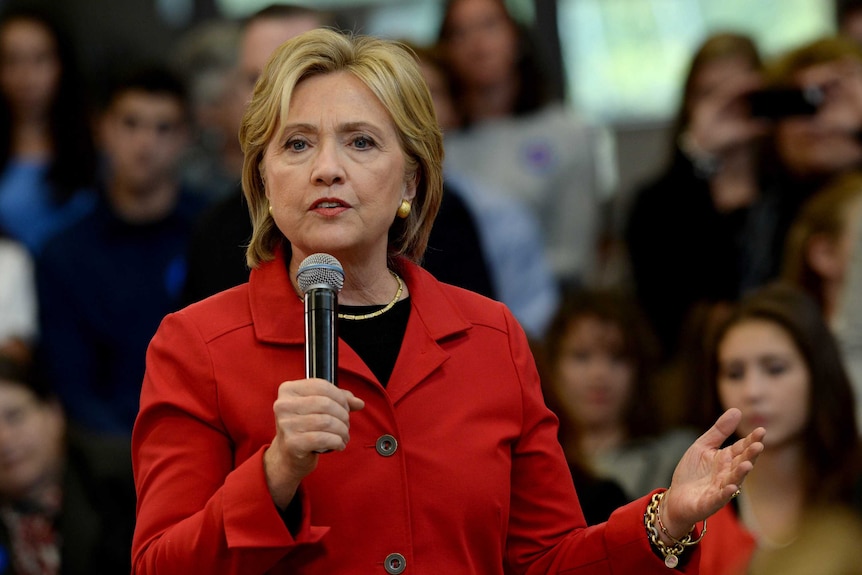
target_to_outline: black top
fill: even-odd
[[[383,387],[387,386],[403,340],[411,307],[409,298],[405,298],[394,305],[392,309],[378,316],[363,320],[353,320],[339,319],[337,327],[340,336],[359,356],[377,378]],[[383,309],[383,304],[373,306],[339,306],[339,312],[358,315],[370,313]]]
[[[496,300],[496,294],[479,236],[475,219],[465,203],[458,194],[449,190],[449,185],[445,184],[441,206],[432,229],[422,265],[439,281],[458,286]]]

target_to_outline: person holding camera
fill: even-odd
[[[673,133],[673,147],[670,161],[666,170],[635,193],[624,232],[631,271],[639,301],[661,343],[665,360],[672,357],[677,349],[679,333],[689,312],[697,302],[734,299],[743,285],[756,278],[746,278],[741,264],[744,253],[762,240],[757,230],[747,225],[747,219],[760,194],[757,171],[759,142],[768,129],[768,122],[750,116],[745,97],[763,85],[762,64],[758,49],[749,37],[736,34],[720,34],[708,38],[693,56],[683,89],[682,103]]]
[[[792,50],[761,70],[754,43],[742,36],[726,34],[708,39],[695,56],[686,85],[675,141],[675,156],[670,168],[636,195],[627,223],[626,236],[634,280],[645,311],[654,323],[667,352],[675,351],[679,330],[693,304],[703,301],[734,301],[745,292],[778,276],[787,232],[802,204],[834,177],[862,166],[862,48],[846,38],[827,37]]]
[[[782,56],[768,71],[767,81],[770,86],[806,92],[816,91],[821,99],[808,113],[785,114],[776,120],[764,160],[764,177],[769,187],[774,188],[789,201],[790,215],[794,216],[800,205],[819,190],[833,177],[862,167],[862,52],[862,47],[848,39],[840,37],[828,37],[806,44]]]

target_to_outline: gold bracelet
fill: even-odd
[[[681,539],[677,539],[670,535],[661,523],[660,512],[660,504],[666,492],[660,492],[653,495],[644,515],[644,523],[649,541],[660,553],[664,559],[665,565],[669,568],[678,567],[680,555],[684,552],[686,547],[699,543],[706,531],[706,522],[704,519],[704,525],[700,535],[697,540],[691,540],[691,534],[694,528]],[[675,544],[671,546],[666,545],[659,535],[657,524],[663,531]]]
[[[692,527],[683,539],[679,540],[669,533],[663,524],[661,516],[661,511],[660,506],[656,514],[659,527],[666,536],[675,543],[685,547],[695,545],[701,541],[707,530],[707,522],[704,518],[702,529],[699,536],[696,540],[691,540],[691,535],[696,526],[692,526]],[[663,499],[664,492],[662,496],[659,500]]]

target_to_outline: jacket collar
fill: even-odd
[[[272,261],[266,262],[251,271],[249,281],[249,301],[256,338],[262,342],[280,344],[304,344],[304,305],[288,276],[288,271],[284,261],[284,249],[279,245]]]
[[[439,346],[439,341],[470,330],[471,324],[451,298],[451,293],[425,270],[409,261],[402,259],[398,261],[398,270],[408,287],[411,300],[411,311],[403,343],[387,391],[393,401],[431,373],[448,358],[448,353]],[[262,342],[286,345],[304,345],[304,305],[289,279],[287,269],[284,263],[283,249],[279,247],[273,260],[251,271],[249,283],[249,300],[256,337]],[[342,340],[339,349],[342,369],[352,371],[368,379],[374,379],[369,370]]]

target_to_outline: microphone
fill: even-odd
[[[322,378],[336,385],[337,359],[337,336],[336,332],[337,302],[337,295],[344,283],[344,271],[339,261],[333,256],[323,253],[317,253],[309,256],[300,263],[297,275],[297,282],[304,295],[305,321],[306,377]]]

